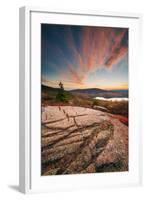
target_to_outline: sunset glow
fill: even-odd
[[[65,89],[69,90],[78,88],[82,89],[87,88],[98,88],[110,90],[128,90],[128,29],[124,28],[95,27],[80,26],[62,25],[55,25],[43,24],[42,27],[41,37],[42,37],[41,49],[42,55],[41,63],[42,73],[42,84],[47,85],[53,87],[58,87],[58,83],[61,81],[63,82]]]

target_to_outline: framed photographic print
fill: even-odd
[[[27,193],[34,192],[57,191],[84,188],[84,189],[114,186],[122,186],[139,185],[141,181],[141,145],[139,121],[139,86],[136,80],[140,66],[139,57],[140,53],[141,21],[141,16],[137,14],[129,14],[98,12],[52,11],[45,9],[24,7],[20,9],[20,191]]]

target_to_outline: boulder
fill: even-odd
[[[66,106],[47,106],[42,109],[42,116],[41,147],[41,169],[42,175],[72,174],[87,173],[105,172],[124,171],[128,171],[128,126],[122,123],[116,118],[114,116],[102,111],[82,107]]]

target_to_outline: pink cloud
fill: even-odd
[[[59,72],[61,76],[66,77],[70,80],[76,83],[82,84],[89,74],[90,73],[95,71],[99,68],[103,67],[108,69],[112,69],[112,66],[117,63],[127,54],[128,50],[128,45],[124,43],[126,42],[124,40],[127,33],[127,29],[112,28],[98,27],[82,27],[81,30],[81,36],[80,51],[76,46],[75,41],[72,32],[70,28],[67,29],[66,38],[66,46],[71,54],[74,60],[74,64],[73,64],[59,47],[54,47],[56,52],[57,52],[58,56],[62,58],[62,60],[66,67],[66,69],[64,70],[59,69]]]

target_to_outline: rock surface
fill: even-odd
[[[43,108],[42,109],[42,120],[41,143],[41,149],[42,175],[68,174],[85,173],[105,172],[122,171],[128,171],[128,127],[122,123],[112,115],[105,112],[100,111],[92,109],[80,107],[64,106],[48,106]]]

